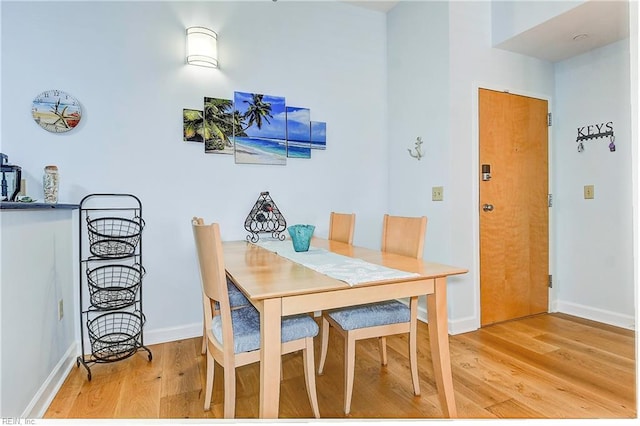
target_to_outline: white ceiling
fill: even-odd
[[[394,1],[372,0],[357,0],[353,1],[343,1],[347,3],[365,8],[378,11],[385,12],[385,13],[395,6],[399,2],[398,0]]]
[[[552,62],[560,61],[628,37],[629,33],[629,3],[625,0],[596,1],[592,0],[578,6],[564,13],[495,46],[502,49],[523,54]],[[350,4],[386,13],[401,1],[370,1],[344,1]],[[574,40],[574,37],[584,34],[588,36]]]
[[[589,1],[572,9],[495,46],[499,48],[531,56],[552,62],[560,61],[606,45],[625,38],[629,37],[629,5],[627,1]],[[584,34],[586,37],[573,38]]]

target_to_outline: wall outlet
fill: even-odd
[[[432,187],[432,201],[443,201],[443,187],[441,186],[437,186],[439,187]]]
[[[63,319],[64,315],[64,312],[63,299],[60,299],[58,303],[58,317],[59,321]]]
[[[594,185],[585,185],[584,188],[584,199],[594,199]]]

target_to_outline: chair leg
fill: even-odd
[[[319,375],[323,374],[324,362],[325,364],[328,349],[329,331],[330,325],[327,319],[323,315],[322,319],[321,342],[321,352],[318,371]]]
[[[410,366],[414,391],[414,395],[419,396],[420,394],[420,388],[417,361],[417,307],[418,297],[412,297],[410,303],[411,315],[409,337],[409,350]]]
[[[204,410],[206,411],[210,410],[211,401],[214,378],[215,362],[212,355],[207,353],[206,362],[206,370],[205,393]]]
[[[206,329],[206,325],[203,325],[203,330],[202,343],[201,354],[204,355],[207,353],[207,342]]]
[[[224,418],[231,419],[235,417],[235,410],[236,388],[236,376],[235,371],[234,360],[230,360],[224,367]]]
[[[381,365],[386,366],[387,364],[387,353],[386,338],[387,337],[383,336],[378,338],[379,344],[379,348],[381,359]]]
[[[320,418],[317,396],[315,378],[314,348],[312,336],[311,337],[306,338],[306,346],[303,350],[303,359],[305,380],[309,399],[315,418]]]
[[[345,379],[345,399],[344,403],[345,409],[345,415],[349,415],[352,396],[354,378],[355,360],[355,339],[352,338],[348,332],[347,333],[345,339],[345,355],[344,363],[345,369],[344,373]]]

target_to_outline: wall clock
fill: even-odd
[[[58,133],[66,132],[77,126],[81,118],[81,108],[80,104],[75,98],[64,92],[59,90],[48,90],[35,97],[32,104],[32,115],[35,122],[47,131]]]

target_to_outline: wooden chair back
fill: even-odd
[[[202,218],[194,217],[192,221],[192,226],[200,270],[205,314],[205,329],[210,342],[215,343],[212,333],[212,319],[215,313],[221,315],[223,337],[222,348],[218,348],[225,352],[225,356],[233,356],[234,345],[231,318],[231,310],[228,295],[222,245],[219,226],[216,222],[206,226]],[[218,303],[219,309],[214,311],[214,301]]]
[[[331,212],[330,219],[328,240],[344,242],[348,244],[352,244],[355,224],[355,213],[350,214]]]
[[[382,251],[389,252],[415,258],[422,258],[426,231],[427,220],[427,216],[417,217],[412,217],[392,216],[385,213],[383,222]]]

